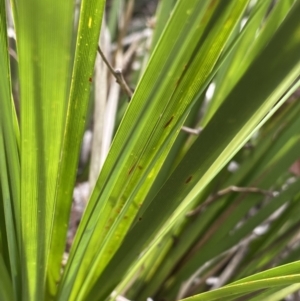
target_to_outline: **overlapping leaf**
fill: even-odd
[[[4,292],[12,291],[12,286],[15,298],[20,297],[21,285],[21,273],[19,257],[19,249],[21,240],[20,233],[20,219],[18,218],[20,213],[20,181],[19,183],[20,172],[19,151],[18,144],[19,130],[16,126],[17,122],[11,92],[10,67],[8,49],[7,32],[5,11],[5,2],[0,0],[0,63],[1,67],[0,78],[0,104],[1,108],[0,113],[0,182],[1,200],[0,204],[1,220],[1,266],[4,278],[7,286],[4,290]],[[8,284],[7,274],[9,275],[11,283]]]
[[[23,277],[22,294],[23,300],[42,300],[44,295],[46,272],[46,264],[49,252],[52,224],[53,220],[55,187],[60,157],[60,151],[65,119],[68,92],[70,79],[71,47],[73,19],[73,2],[49,1],[33,1],[13,1],[13,9],[17,41],[20,89],[21,114],[20,118],[21,142],[21,151],[20,155],[21,161],[21,190],[21,208],[17,218],[21,223],[21,243],[20,248]],[[13,183],[17,184],[20,180],[18,179]]]
[[[214,67],[232,31],[245,8],[248,1],[228,2],[216,2],[206,1],[201,4],[197,1],[184,2],[179,1],[167,28],[166,28],[143,77],[136,91],[123,121],[117,134],[77,234],[74,247],[72,251],[66,276],[63,281],[61,298],[66,298],[67,289],[75,280],[77,288],[81,290],[81,298],[87,293],[120,244],[152,184],[185,118],[196,95],[203,89],[213,74]],[[80,261],[86,262],[79,267],[74,264]],[[90,229],[98,229],[91,233]],[[82,286],[83,280],[87,284]],[[77,294],[74,289],[73,296]]]
[[[169,230],[180,215],[185,211],[188,206],[249,138],[256,127],[273,106],[298,76],[300,71],[299,53],[300,49],[300,37],[298,33],[299,21],[297,16],[300,12],[300,3],[297,2],[281,26],[265,49],[256,59],[226,99],[169,179],[131,230],[115,256],[97,282],[102,284],[105,279],[110,279],[102,289],[103,295],[112,289],[136,255],[156,232],[159,228],[161,236]],[[288,59],[283,62],[279,59],[282,55]],[[200,164],[195,164],[198,158]],[[274,54],[274,49],[279,50]],[[95,289],[92,294],[96,293]],[[165,222],[165,226],[161,228]]]

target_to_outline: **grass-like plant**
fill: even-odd
[[[114,136],[109,152],[98,176],[69,253],[66,265],[62,265],[82,140],[88,118],[91,87],[95,84],[95,91],[108,88],[93,75],[96,57],[100,58],[99,36],[105,7],[105,0],[81,0],[78,23],[74,1],[50,0],[0,0],[0,281],[0,301],[83,300],[94,301],[111,300],[125,296],[131,300],[176,300],[188,297],[192,300],[278,300],[300,289],[299,234],[299,180],[289,172],[289,167],[299,158],[300,142],[300,103],[295,94],[300,84],[300,0],[284,0],[161,0],[156,13],[156,22],[151,45],[144,52],[142,76],[132,75],[132,83],[136,87]],[[125,1],[113,0],[107,24],[113,38],[116,33],[118,8]],[[12,9],[17,57],[10,57],[12,46],[8,43],[7,12]],[[130,90],[121,73],[111,70],[129,95]],[[205,97],[208,86],[215,87],[213,97]],[[96,148],[92,154],[92,161],[101,155]],[[192,135],[190,128],[199,129],[198,135]],[[103,134],[94,130],[94,140]],[[13,100],[13,87],[19,88]],[[134,1],[129,0],[126,7],[131,7]],[[117,41],[120,45],[124,32]]]

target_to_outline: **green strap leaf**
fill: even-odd
[[[241,296],[246,294],[250,292],[257,291],[261,289],[269,288],[279,286],[287,285],[297,283],[300,281],[300,274],[294,274],[294,275],[271,277],[266,279],[250,281],[241,284],[237,284],[228,286],[209,292],[194,296],[189,298],[184,299],[182,300],[189,301],[201,301],[224,300],[225,297],[231,297],[225,300],[235,300],[237,296]]]
[[[50,249],[51,230],[53,221],[55,188],[60,158],[61,144],[66,114],[67,98],[70,82],[70,68],[71,58],[70,54],[72,38],[73,16],[73,1],[40,1],[36,0],[26,1],[22,0],[13,2],[13,9],[17,42],[19,73],[21,113],[20,119],[21,139],[20,143],[21,147],[21,206],[20,213],[17,218],[21,221],[21,260],[23,276],[22,295],[23,300],[43,300],[45,287],[47,263]]]
[[[82,0],[81,7],[79,25],[77,36],[74,67],[72,77],[71,87],[66,118],[66,123],[63,138],[57,184],[55,193],[54,210],[54,216],[52,222],[51,243],[49,251],[48,270],[48,288],[51,295],[55,294],[60,277],[60,264],[65,246],[65,240],[68,228],[69,216],[72,203],[72,197],[76,174],[81,143],[85,127],[85,123],[88,106],[88,101],[93,75],[98,43],[104,8],[105,0]]]
[[[18,143],[17,137],[19,136],[16,117],[11,91],[10,68],[7,37],[5,1],[0,1],[0,63],[1,67],[0,78],[1,85],[0,86],[0,175],[0,190],[2,195],[0,205],[3,212],[3,220],[5,227],[1,229],[1,233],[3,244],[3,254],[6,266],[11,278],[14,291],[15,300],[21,297],[21,274],[19,252],[19,248],[21,240],[20,231],[20,221],[19,217],[20,211],[20,167]],[[6,291],[12,289],[8,287]]]
[[[4,301],[19,300],[21,300],[16,298],[16,292],[14,291],[13,286],[11,282],[10,276],[6,268],[2,255],[0,253],[0,271],[1,275],[0,288],[0,299]],[[20,298],[20,295],[18,294],[19,297],[17,298]]]
[[[113,144],[79,228],[71,252],[65,276],[62,285],[62,291],[67,291],[73,283],[80,292],[80,299],[85,296],[119,246],[136,215],[177,135],[179,129],[188,113],[197,93],[205,88],[230,35],[246,6],[248,1],[213,2],[209,1],[200,4],[199,1],[179,1],[148,66],[147,70],[136,90]],[[74,289],[73,296],[78,294]],[[63,298],[70,298],[67,294]],[[91,232],[95,227],[97,231]]]
[[[101,297],[112,290],[127,269],[134,258],[140,253],[147,242],[156,234],[156,243],[173,226],[175,222],[185,211],[189,205],[250,137],[259,123],[298,76],[300,71],[300,63],[299,59],[300,45],[299,25],[300,3],[297,2],[262,53],[256,59],[220,107],[199,137],[192,146],[184,158],[145,211],[136,222],[135,226],[131,229],[120,248],[98,280],[97,285],[105,283],[102,287]],[[91,294],[96,294],[96,284]],[[284,61],[279,58],[286,57]],[[245,95],[242,99],[239,95]],[[157,234],[158,229],[162,230]]]

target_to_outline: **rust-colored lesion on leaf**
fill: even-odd
[[[136,166],[138,164],[136,163],[134,163],[130,169],[129,168],[128,175],[130,175],[132,173],[135,168],[136,167],[140,170],[144,169],[142,168],[144,167],[140,165]]]
[[[193,176],[189,176],[186,180],[185,182],[186,184],[190,182],[191,181]]]
[[[135,168],[137,164],[136,162],[130,169],[128,172],[128,176],[129,175],[132,173]],[[139,165],[136,167],[140,170],[144,169],[143,168],[141,165]]]
[[[130,169],[128,172],[128,175],[130,175],[133,171],[136,165],[136,162]]]
[[[172,121],[174,117],[173,115],[172,115],[168,122],[164,125],[164,128],[166,128]]]

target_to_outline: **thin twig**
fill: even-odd
[[[231,186],[219,191],[215,194],[211,195],[206,201],[193,210],[187,213],[186,216],[192,216],[200,213],[203,209],[203,208],[207,206],[216,200],[227,194],[232,193],[230,192],[249,193],[255,193],[262,194],[266,196],[273,197],[277,195],[277,193],[273,191],[265,190],[255,187],[244,187]]]
[[[123,22],[121,22],[119,23],[119,27],[118,44],[121,46],[122,41],[125,36],[128,29],[129,25],[130,24],[134,8],[135,0],[131,0],[127,1],[127,4],[124,15],[123,16]]]
[[[239,266],[239,265],[246,255],[248,250],[248,245],[244,245],[237,251],[235,255],[230,261],[226,267],[222,272],[217,283],[212,286],[211,289],[212,290],[219,288],[227,283],[234,274]]]
[[[132,33],[122,39],[121,43],[122,47],[125,47],[130,45],[133,43],[139,43],[143,40],[148,38],[152,36],[153,30],[149,28],[146,28],[142,30],[137,32]],[[111,46],[111,51],[113,52],[117,50],[118,46],[118,44],[117,43],[113,43]]]
[[[124,296],[119,295],[116,297],[116,301],[130,301],[130,300],[124,297]]]
[[[115,78],[117,83],[120,85],[124,92],[128,95],[131,100],[133,93],[130,88],[127,84],[122,73],[122,70],[120,69],[114,69],[111,65],[106,58],[99,45],[98,46],[98,51],[104,62],[107,66],[112,74]]]
[[[128,50],[124,53],[123,58],[123,64],[122,64],[124,69],[126,70],[127,69],[129,64],[132,60],[137,51],[138,47],[140,47],[140,44],[136,41],[137,42],[133,42],[129,47]]]
[[[196,270],[186,281],[182,283],[176,298],[176,300],[178,300],[182,299],[188,295],[188,291],[192,288],[194,283],[198,281],[197,280],[203,271],[208,268],[218,259],[219,259],[219,255],[218,257],[213,258],[205,263]],[[221,256],[224,254],[220,254]]]
[[[9,53],[12,58],[15,59],[16,62],[18,62],[18,56],[16,52],[16,51],[11,48],[9,48]]]
[[[190,128],[185,126],[183,126],[182,125],[181,130],[187,133],[195,135],[199,135],[203,129],[203,128],[200,127],[195,129],[194,128]]]
[[[204,276],[200,277],[201,274],[206,270],[211,267],[212,264],[216,263],[216,261],[221,258],[220,262],[216,264],[217,268],[221,262],[221,266],[222,265],[226,262],[227,262],[234,252],[235,251],[229,250],[213,258],[205,263],[201,266],[191,275],[189,279],[182,283],[179,291],[177,295],[176,300],[180,300],[191,295],[192,295],[192,291],[205,281]]]
[[[257,238],[257,234],[252,233],[246,237],[240,241],[240,242],[233,246],[229,249],[224,251],[211,259],[198,268],[190,277],[188,280],[183,283],[180,289],[179,293],[177,297],[177,300],[182,299],[194,293],[194,289],[198,287],[205,281],[206,277],[201,277],[200,276],[205,270],[209,268],[221,258],[221,262],[225,262],[235,253],[240,249],[247,247],[253,240]],[[194,283],[198,284],[194,286]],[[197,281],[195,280],[200,277]]]
[[[109,150],[104,149],[104,145],[107,133],[106,128],[108,125],[106,121],[107,115],[107,103],[109,86],[108,79],[108,69],[106,65],[100,56],[97,56],[95,67],[94,111],[93,116],[93,137],[92,146],[90,167],[89,174],[90,192],[92,192],[102,166]],[[104,18],[102,19],[101,34],[100,32],[99,42],[102,48],[104,53],[108,54],[110,51],[110,35]]]

